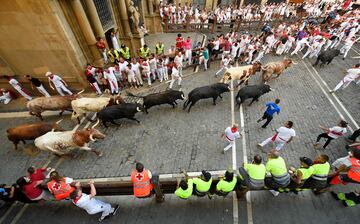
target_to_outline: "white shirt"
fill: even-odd
[[[114,73],[115,72],[115,68],[114,67],[110,67],[108,68],[109,72],[105,71],[104,70],[104,75],[105,79],[112,80],[116,80],[116,77]]]
[[[11,84],[13,86],[18,86],[19,84],[19,83],[16,79],[12,78],[9,80],[9,84]]]
[[[333,127],[329,129],[331,131],[328,134],[328,136],[334,139],[338,139],[336,138],[343,136],[347,131],[347,129],[342,127],[336,126]]]
[[[234,134],[231,130],[231,127],[227,127],[225,130],[225,133],[226,137],[229,141],[233,141],[237,138],[240,138],[240,134],[237,130]]]
[[[98,212],[99,210],[98,208],[102,206],[104,204],[94,198],[90,198],[90,195],[83,193],[82,192],[82,196],[76,201],[77,200],[73,200],[73,203],[78,207],[83,209],[87,211],[88,214],[94,214]]]
[[[179,58],[178,54],[174,59],[174,61],[177,66],[182,66],[183,57],[182,54]]]
[[[118,64],[121,72],[124,72],[127,67],[128,64],[130,64],[126,61],[125,61],[122,63],[119,62]]]
[[[136,64],[131,63],[131,70],[136,73],[138,73],[140,71],[139,67],[140,69],[140,65],[137,61]]]
[[[354,80],[358,78],[360,74],[360,68],[352,68],[347,70],[347,75],[344,77],[347,79]]]
[[[286,142],[292,137],[296,136],[295,130],[291,128],[281,127],[277,129],[278,135],[277,133],[277,138],[281,140],[281,141],[285,141]]]
[[[48,79],[52,81],[52,83],[56,86],[54,87],[59,87],[64,85],[62,81],[62,78],[56,75],[53,75],[53,78],[48,77],[50,78]]]

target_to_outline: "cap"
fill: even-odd
[[[48,72],[46,72],[45,76],[47,77],[51,75],[52,74],[49,70]]]
[[[310,158],[306,157],[300,157],[300,161],[304,163],[309,166],[312,166],[313,164],[313,162]]]

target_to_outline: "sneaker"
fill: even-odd
[[[106,219],[110,217],[110,215],[106,215],[108,216],[101,216],[98,221],[101,222]]]
[[[259,147],[264,147],[259,143],[256,145]]]
[[[261,118],[257,120],[257,123],[261,122],[263,120]]]
[[[334,93],[335,91],[334,90],[330,90],[329,93]]]
[[[274,196],[276,197],[277,196],[281,193],[280,192],[273,190],[269,190],[269,193],[270,191],[273,195]]]
[[[115,216],[117,212],[117,211],[119,208],[119,204],[118,204],[114,207],[114,211],[110,214],[113,216]]]

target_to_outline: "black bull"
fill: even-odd
[[[318,65],[321,60],[321,64],[320,66],[324,65],[326,63],[327,65],[330,64],[333,59],[334,58],[340,54],[340,50],[336,49],[331,49],[320,53],[314,65],[314,66]]]
[[[104,126],[107,127],[107,122],[109,122],[116,125],[120,125],[119,124],[115,122],[115,120],[125,118],[132,120],[136,120],[139,124],[141,122],[135,118],[134,117],[136,113],[144,110],[142,105],[137,103],[124,103],[126,104],[115,105],[107,107],[103,109],[97,113],[97,117],[101,120]]]
[[[252,98],[252,100],[249,105],[250,106],[254,101],[258,101],[258,98],[264,94],[270,92],[271,90],[270,86],[265,84],[261,84],[259,85],[254,85],[246,86],[240,89],[235,99],[238,106],[239,108],[240,106],[240,104],[244,102],[247,99]]]
[[[188,94],[188,98],[185,102],[183,106],[184,111],[185,110],[189,104],[188,112],[190,112],[191,107],[195,105],[195,103],[201,99],[213,98],[213,104],[216,105],[216,100],[218,97],[222,98],[221,94],[225,92],[229,92],[230,90],[229,85],[227,84],[221,83],[218,83],[208,86],[199,87],[194,89]]]
[[[145,96],[139,96],[128,92],[127,94],[130,96],[134,97],[143,98],[143,106],[146,113],[148,113],[148,109],[154,106],[165,104],[169,104],[173,106],[174,109],[176,104],[177,106],[177,104],[176,100],[180,99],[183,100],[185,99],[185,95],[182,91],[172,90],[168,90],[163,92],[150,94]]]

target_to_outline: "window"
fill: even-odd
[[[114,27],[115,25],[112,13],[112,9],[109,0],[94,0],[94,3],[97,10],[97,12],[103,28],[105,32]]]

